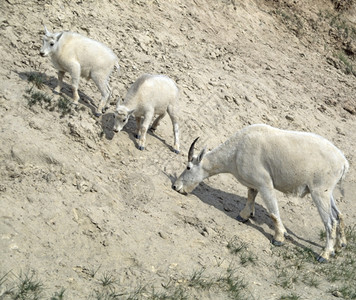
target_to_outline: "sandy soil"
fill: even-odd
[[[350,163],[350,170],[344,184],[344,197],[337,191],[338,205],[344,213],[347,226],[355,224],[356,208],[354,197],[356,189],[355,154],[356,135],[355,76],[343,73],[344,65],[334,56],[344,47],[337,34],[331,35],[327,14],[338,14],[330,1],[219,1],[207,0],[185,1],[48,1],[7,0],[0,3],[0,117],[0,162],[0,275],[11,271],[13,275],[30,270],[43,280],[48,296],[63,287],[67,299],[88,299],[97,287],[99,277],[106,273],[114,274],[124,291],[132,291],[142,284],[159,289],[170,278],[178,281],[203,268],[210,274],[220,274],[237,261],[225,246],[235,237],[244,242],[258,259],[256,265],[238,266],[239,274],[246,281],[249,299],[279,299],[286,291],[276,284],[275,258],[270,242],[273,232],[273,226],[261,198],[257,198],[256,217],[245,225],[235,220],[246,201],[247,190],[230,175],[222,174],[206,180],[189,196],[180,195],[171,188],[173,180],[185,167],[187,151],[193,139],[200,136],[197,148],[214,148],[239,129],[249,124],[264,123],[285,129],[311,131],[327,138],[343,151]],[[110,109],[100,118],[93,117],[93,106],[98,104],[100,95],[93,83],[80,80],[81,109],[63,117],[57,110],[52,111],[38,105],[29,107],[25,95],[31,85],[28,81],[29,74],[37,72],[45,77],[43,91],[55,100],[60,97],[52,91],[56,84],[56,73],[49,60],[39,56],[44,23],[51,31],[72,30],[98,40],[110,46],[119,57],[122,75],[112,77],[114,95]],[[131,121],[123,132],[116,134],[112,132],[114,104],[118,95],[123,97],[129,85],[144,73],[166,74],[175,80],[181,91],[180,104],[181,154],[177,155],[171,151],[173,137],[170,119],[165,117],[155,134],[148,134],[146,151],[139,151],[134,136],[135,122]],[[302,199],[278,193],[282,218],[296,245],[309,247],[318,254],[323,246],[318,236],[323,226],[309,195]],[[333,299],[328,281],[317,288],[297,284],[293,289],[304,299]],[[226,295],[203,292],[195,299],[226,299]],[[355,22],[355,9],[351,8],[341,14],[351,22]],[[64,94],[71,96],[70,86],[66,84]]]

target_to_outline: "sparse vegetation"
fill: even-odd
[[[39,89],[42,89],[44,86],[45,77],[43,75],[36,72],[33,72],[29,74],[27,79],[29,83],[32,83],[32,85]]]
[[[117,281],[117,280],[112,274],[108,273],[104,273],[102,277],[102,278],[99,279],[99,281],[103,287],[108,287],[114,285]]]
[[[70,100],[66,99],[68,98],[60,97],[58,101],[58,107],[62,117],[66,115],[71,113],[72,112],[72,108]]]
[[[64,296],[65,290],[63,287],[59,292],[55,292],[55,294],[49,299],[54,300],[62,300],[66,298]]]
[[[248,250],[248,246],[245,242],[239,241],[237,237],[235,237],[229,241],[227,245],[228,250],[229,248],[230,253],[234,255],[238,255],[240,259],[240,263],[242,266],[246,266],[248,264],[256,264],[257,258],[252,252]]]
[[[297,295],[293,293],[285,296],[283,296],[279,299],[281,300],[296,300],[301,299],[300,296]]]
[[[28,102],[28,106],[31,108],[36,105],[48,110],[53,111],[57,110],[60,114],[61,118],[73,112],[71,101],[66,98],[67,97],[62,96],[57,100],[49,96],[44,92],[40,90],[44,87],[44,80],[43,76],[35,72],[28,74],[28,81],[32,86],[26,90],[25,98]]]
[[[315,39],[324,38],[325,50],[329,51],[333,48],[334,55],[338,62],[333,65],[337,68],[340,68],[346,75],[350,74],[356,76],[355,66],[355,61],[356,55],[353,41],[356,39],[356,29],[353,23],[349,21],[347,17],[342,13],[354,5],[354,1],[350,0],[332,0],[335,9],[331,10],[318,11],[318,19],[310,18],[303,16],[298,5],[280,5],[271,11],[272,13],[276,15],[285,26],[299,38],[308,37],[307,41],[309,42],[314,39],[309,38],[315,34]],[[323,36],[322,31],[327,32],[327,34]]]
[[[334,141],[351,161],[344,188],[345,194],[339,203],[347,225],[352,224],[356,207],[351,201],[355,188],[354,156],[355,88],[356,54],[348,52],[355,48],[356,32],[344,17],[355,18],[344,6],[354,0],[306,1],[275,0],[254,2],[233,0],[192,2],[186,1],[32,1],[9,1],[2,4],[2,55],[0,109],[2,117],[2,158],[0,192],[2,201],[0,289],[0,300],[29,299],[63,300],[78,299],[202,299],[355,299],[355,227],[347,227],[348,246],[322,265],[314,261],[326,238],[321,222],[309,195],[302,199],[277,194],[283,220],[291,236],[281,248],[269,244],[274,225],[259,194],[256,200],[256,215],[244,225],[235,219],[245,203],[246,191],[229,173],[206,180],[187,198],[172,190],[171,184],[180,168],[186,165],[186,157],[191,139],[201,135],[199,147],[209,150],[242,126],[261,122],[289,129],[315,132]],[[130,119],[128,130],[116,135],[112,130],[115,96],[107,113],[97,119],[91,114],[101,97],[94,83],[81,80],[80,106],[72,106],[70,81],[66,75],[61,95],[51,90],[57,81],[49,58],[39,56],[43,24],[55,31],[67,30],[79,32],[109,45],[119,57],[121,68],[120,77],[113,73],[113,95],[124,95],[127,87],[143,72],[164,73],[175,79],[181,90],[182,154],[174,158],[169,148],[171,141],[171,126],[167,117],[152,138],[152,145],[144,153],[134,149],[137,142],[132,134],[136,120]],[[20,289],[25,278],[18,268],[34,268],[27,274],[33,283],[26,296]]]
[[[89,299],[103,300],[126,299],[124,300],[153,299],[179,300],[188,299],[192,299],[192,295],[198,295],[206,291],[219,294],[225,294],[231,299],[247,299],[246,294],[246,284],[237,274],[239,270],[229,267],[222,275],[208,275],[205,268],[194,272],[189,276],[175,279],[169,278],[167,283],[162,283],[160,288],[147,284],[139,284],[133,290],[121,285],[114,275],[106,272],[96,281],[98,285],[90,295]],[[48,299],[45,294],[45,285],[32,274],[28,273],[19,275],[15,281],[11,282],[12,288],[5,288],[4,282],[8,280],[9,272],[0,279],[0,287],[2,292],[0,299],[7,294],[7,299],[15,300],[20,299],[25,300],[32,300]],[[65,299],[65,289],[63,288],[54,294],[50,299],[53,300],[60,300]]]
[[[33,300],[42,299],[44,295],[44,287],[41,281],[32,273],[28,272],[22,273],[18,276],[15,276],[16,279],[9,288],[10,281],[6,286],[5,281],[9,281],[8,278],[10,272],[3,276],[0,280],[0,284],[1,290],[0,298],[7,296],[7,299],[22,300]]]
[[[303,284],[311,287],[318,288],[320,284],[321,278],[337,285],[339,289],[330,291],[330,293],[338,293],[345,299],[356,299],[356,289],[354,284],[356,281],[356,225],[345,228],[345,233],[347,237],[348,245],[340,254],[339,252],[337,259],[331,259],[327,264],[320,264],[316,262],[315,255],[311,249],[307,248],[302,248],[290,245],[279,248],[273,248],[273,255],[278,257],[275,263],[276,273],[276,284],[286,289],[293,289],[297,286]],[[323,241],[325,233],[322,231],[319,236]],[[293,298],[280,298],[283,299],[295,299]]]
[[[343,52],[339,52],[337,55],[338,59],[343,63],[344,67],[344,72],[347,74],[352,74],[356,76],[356,72],[353,68],[353,66],[351,62]]]

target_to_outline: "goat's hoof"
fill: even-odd
[[[282,246],[284,245],[284,242],[280,241],[278,241],[273,238],[272,241],[271,241],[274,246],[279,246],[277,247]]]
[[[139,146],[138,149],[142,151],[145,149],[143,146]]]
[[[173,152],[177,154],[181,153],[180,152],[179,150],[174,149]]]
[[[99,117],[103,114],[102,113],[96,112],[94,113],[95,117]]]
[[[347,244],[345,243],[341,243],[341,247],[344,248],[346,248]]]
[[[136,139],[140,139],[141,136],[137,134],[134,135]]]
[[[236,220],[237,220],[242,223],[245,223],[249,220],[247,219],[242,218],[239,214],[236,218]]]
[[[324,263],[328,262],[328,260],[321,256],[318,256],[317,261],[320,263]]]
[[[150,131],[154,133],[156,130],[156,128],[152,128],[151,126]]]

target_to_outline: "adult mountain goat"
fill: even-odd
[[[49,56],[54,66],[58,71],[58,85],[55,90],[58,94],[62,87],[65,72],[70,72],[73,94],[73,102],[76,106],[79,100],[78,88],[80,77],[93,80],[100,92],[102,97],[99,105],[95,113],[96,116],[100,116],[102,112],[106,109],[107,103],[111,93],[111,89],[109,85],[109,78],[115,66],[119,70],[118,58],[111,49],[99,42],[83,36],[77,33],[69,32],[50,33],[45,26],[45,34],[43,38],[43,45],[40,51],[41,56]]]
[[[157,128],[161,119],[165,116],[167,112],[171,119],[173,127],[174,139],[174,152],[179,154],[179,130],[177,109],[179,93],[178,89],[174,81],[168,77],[163,75],[158,75],[144,74],[137,79],[130,87],[126,95],[124,103],[123,104],[119,98],[115,113],[115,122],[113,130],[116,132],[120,132],[127,123],[130,116],[134,114],[137,124],[137,130],[138,146],[139,150],[144,150],[147,130],[154,116],[158,115],[151,127],[152,132]]]
[[[321,262],[328,260],[330,256],[334,254],[334,244],[337,251],[346,245],[343,217],[336,205],[333,195],[333,191],[338,182],[345,176],[349,166],[348,162],[341,151],[330,142],[322,137],[311,133],[299,132],[282,130],[265,125],[251,125],[239,131],[223,144],[209,152],[203,149],[198,156],[194,156],[194,146],[197,139],[193,142],[189,150],[187,167],[175,182],[172,188],[181,193],[189,193],[204,179],[220,173],[230,173],[235,176],[237,180],[248,188],[248,196],[247,203],[237,219],[243,222],[254,215],[254,204],[257,193],[260,193],[269,211],[275,226],[275,233],[272,243],[276,245],[282,245],[285,238],[286,230],[281,220],[274,188],[284,193],[293,193],[303,197],[309,192],[316,205],[326,230],[326,245],[317,260]]]

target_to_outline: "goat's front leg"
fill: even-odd
[[[278,205],[277,200],[273,186],[272,187],[272,183],[270,186],[259,189],[260,194],[266,205],[270,214],[270,216],[274,224],[275,229],[275,233],[273,238],[272,240],[272,244],[276,246],[280,246],[284,244],[285,236],[287,232],[282,222],[280,217]]]
[[[55,92],[59,94],[61,91],[63,84],[63,80],[65,72],[63,71],[58,71],[58,81],[57,86],[54,90]]]
[[[146,135],[149,125],[150,124],[154,114],[153,110],[148,112],[147,111],[142,122],[142,124],[140,127],[138,146],[139,151],[140,150],[144,150],[145,146],[146,139]]]
[[[73,104],[78,105],[80,96],[79,98],[78,90],[80,78],[81,68],[79,64],[80,63],[74,63],[71,65],[70,76],[71,74],[71,79],[73,94]]]
[[[142,119],[143,118],[139,117],[134,118],[136,119],[136,126],[137,132],[136,130],[135,138],[140,139],[141,135],[140,137],[141,123]]]
[[[254,189],[250,188],[248,190],[248,196],[246,204],[243,210],[242,210],[237,218],[237,220],[244,223],[245,222],[251,217],[253,217],[255,214],[255,199],[258,193],[258,191]]]

